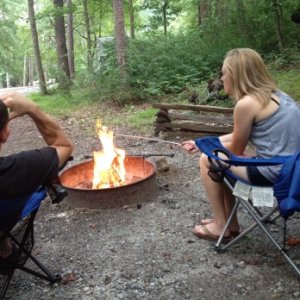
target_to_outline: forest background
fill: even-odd
[[[239,47],[250,47],[261,53],[280,88],[293,96],[296,100],[300,100],[300,7],[299,0],[125,0],[29,0],[25,1],[13,0],[1,0],[0,35],[0,87],[39,85],[41,92],[30,96],[47,110],[56,115],[96,103],[113,103],[130,112],[128,122],[134,126],[149,125],[153,121],[154,111],[149,104],[156,102],[188,102],[229,106],[233,105],[229,98],[224,100],[208,97],[207,82],[217,80],[224,55],[229,49]],[[117,115],[113,115],[108,111],[108,123],[120,122]]]

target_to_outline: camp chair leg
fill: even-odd
[[[32,261],[36,264],[36,265],[43,273],[34,270],[24,266],[25,265],[12,264],[12,267],[10,272],[6,275],[7,277],[2,287],[0,295],[0,300],[4,299],[11,280],[15,271],[15,270],[19,269],[25,272],[37,277],[45,280],[51,283],[52,284],[58,282],[62,280],[62,278],[59,274],[55,275],[51,274],[49,270],[42,264],[33,256],[29,253],[28,258]]]
[[[221,245],[223,239],[226,231],[228,228],[233,218],[237,211],[238,207],[240,203],[239,199],[237,198],[235,202],[234,206],[226,223],[216,244],[215,245],[215,250],[218,251],[218,252],[223,250],[223,247]],[[239,238],[239,236],[238,235],[235,239]],[[232,242],[231,240],[230,244]]]
[[[285,244],[284,247],[281,247],[278,243],[273,237],[270,232],[263,224],[258,217],[254,214],[249,205],[246,201],[242,201],[244,206],[255,220],[259,226],[269,238],[274,245],[280,252],[295,271],[299,277],[300,275],[300,271],[298,267],[296,265],[291,259],[287,253],[285,249]]]
[[[255,221],[256,222],[249,227],[249,228],[242,232],[242,233],[227,244],[222,247],[220,246],[221,238],[221,236],[219,239],[215,247],[216,248],[223,250],[225,250],[226,249],[239,240],[245,235],[252,230],[257,226],[259,226],[267,236],[273,244],[279,251],[287,261],[297,274],[299,277],[300,275],[300,270],[298,267],[289,256],[286,251],[285,246],[285,244],[282,248],[276,240],[275,240],[270,232],[266,227],[263,222],[267,220],[278,208],[277,207],[271,210],[267,215],[262,218],[258,218],[253,211],[251,205],[246,201],[242,199],[239,199],[239,204],[240,202],[243,206],[249,213]]]
[[[44,274],[41,273],[24,266],[24,265],[17,266],[17,268],[28,273],[45,280],[48,281],[53,284],[54,283],[61,281],[61,279],[62,279],[60,275],[55,275],[51,274],[49,270],[42,264],[33,256],[30,253],[29,257],[39,268]]]
[[[13,270],[9,273],[11,274],[8,274],[6,279],[1,290],[0,299],[3,300],[5,296],[8,289],[9,285],[14,273],[14,270]]]
[[[223,237],[224,239],[224,234],[229,225],[234,214],[235,212],[236,214],[237,206],[236,209],[234,207],[221,235],[219,239],[215,245],[215,250],[218,252],[224,251],[240,240],[246,235],[250,232],[256,227],[259,225],[255,222],[250,226],[246,229],[241,232],[238,236],[232,239],[229,243],[225,244],[221,244]],[[259,219],[256,215],[255,217],[263,223],[268,223],[270,219],[270,218],[278,209],[279,208],[275,207],[269,213]],[[236,203],[241,203],[245,208],[245,201],[238,198],[237,197]],[[249,204],[247,203],[249,209],[251,209]]]

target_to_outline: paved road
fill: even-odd
[[[0,94],[10,91],[17,91],[21,93],[27,94],[28,93],[39,91],[39,87],[37,86],[26,86],[24,87],[20,87],[4,88],[0,89]]]

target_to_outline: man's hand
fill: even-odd
[[[193,140],[190,140],[182,142],[182,147],[191,154],[194,154],[198,152],[199,150],[196,146],[194,141]]]
[[[9,109],[9,120],[11,120],[20,116],[22,116],[26,114],[30,114],[31,112],[37,108],[37,105],[32,101],[27,98],[23,95],[19,93],[15,92],[9,92],[0,96],[4,103]]]
[[[43,138],[47,145],[56,149],[59,161],[59,167],[61,167],[69,158],[73,150],[73,146],[71,142],[54,118],[47,114],[39,108],[37,104],[27,98],[23,95],[16,92],[9,92],[0,96],[4,103],[9,109],[9,121],[20,116],[27,115],[33,120],[38,130],[41,134]]]

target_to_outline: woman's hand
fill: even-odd
[[[188,140],[188,141],[181,142],[183,143],[181,144],[183,148],[191,154],[195,154],[195,153],[199,152],[199,150],[195,144],[196,143],[192,140]]]

